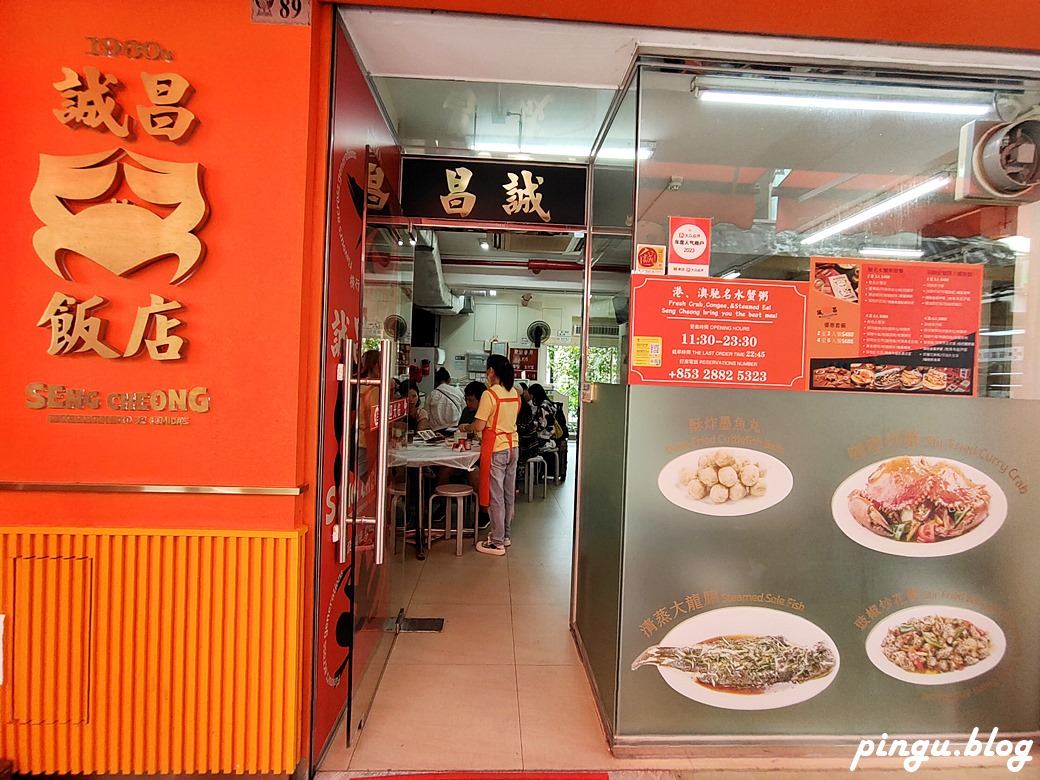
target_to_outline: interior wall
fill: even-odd
[[[530,348],[534,345],[525,337],[529,325],[540,320],[548,323],[553,330],[553,336],[539,349],[539,369],[537,382],[548,385],[548,346],[553,345],[578,345],[579,341],[572,331],[572,319],[581,317],[582,297],[580,293],[548,293],[499,290],[496,297],[475,298],[473,313],[441,317],[440,348],[445,351],[446,365],[455,382],[465,383],[469,376],[458,369],[465,366],[465,355],[469,352],[487,352],[490,339],[496,338],[516,347]],[[532,296],[525,306],[522,295]]]

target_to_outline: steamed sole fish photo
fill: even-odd
[[[840,663],[839,650],[831,637],[818,626],[800,615],[770,607],[737,606],[718,608],[694,614],[677,623],[652,646],[632,646],[632,677],[641,687],[652,682],[652,677],[639,669],[645,666],[654,666],[668,688],[693,702],[721,709],[748,711],[779,709],[802,704],[824,693],[838,676]]]
[[[833,652],[822,641],[811,647],[794,644],[781,636],[724,636],[686,647],[651,646],[632,663],[633,670],[646,665],[662,666],[692,674],[700,684],[716,689],[744,693],[766,693],[770,687],[785,683],[798,684],[826,676],[834,669],[836,661]]]

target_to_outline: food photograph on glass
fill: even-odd
[[[793,476],[785,464],[774,456],[751,449],[721,447],[694,450],[680,455],[665,465],[659,474],[658,485],[661,492],[671,503],[698,514],[722,516],[737,516],[755,513],[777,504],[789,494],[793,486]]]
[[[825,361],[826,365],[818,365],[819,361],[814,359],[810,380],[810,388],[820,390],[856,390],[904,393],[963,395],[972,393],[974,370],[965,368],[949,368],[867,362]]]
[[[845,535],[862,546],[884,553],[908,557],[940,557],[964,552],[986,542],[999,530],[1007,515],[1007,497],[993,478],[969,465],[951,459],[916,455],[903,455],[882,460],[858,470],[841,483],[833,495],[831,506],[834,520]]]
[[[798,615],[763,607],[728,607],[690,617],[677,625],[656,645],[648,647],[632,663],[632,671],[653,665],[672,689],[691,700],[717,708],[737,710],[764,710],[786,707],[806,701],[822,693],[837,676],[840,657],[835,643],[822,629]]]
[[[987,616],[971,610],[940,605],[924,605],[905,609],[887,616],[878,623],[866,638],[866,649],[868,657],[875,667],[894,679],[917,685],[945,685],[972,679],[990,671],[1000,663],[1006,648],[1006,638],[999,625]]]

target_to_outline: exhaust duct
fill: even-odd
[[[457,315],[463,310],[463,300],[458,296],[453,295],[444,282],[443,269],[436,235],[430,230],[419,230],[414,252],[413,271],[413,302],[415,306],[439,315]]]

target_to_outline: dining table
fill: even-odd
[[[390,450],[389,465],[393,467],[405,467],[411,469],[419,469],[418,478],[418,529],[416,534],[417,556],[420,560],[425,559],[425,550],[423,534],[425,507],[423,481],[421,471],[422,467],[445,466],[470,471],[477,466],[480,458],[480,450],[478,445],[468,449],[459,449],[451,445],[451,441],[427,442],[417,439],[404,446],[395,447]]]

